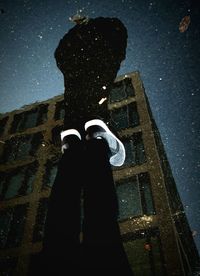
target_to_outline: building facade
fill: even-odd
[[[154,121],[139,73],[135,72],[116,78],[108,103],[111,119],[110,123],[117,131],[126,148],[126,159],[124,165],[119,168],[112,168],[119,201],[119,222],[125,249],[135,276],[156,275],[193,275],[194,270],[198,263],[199,257],[171,171],[158,130]],[[46,101],[29,105],[19,110],[4,114],[0,121],[0,195],[1,199],[0,210],[0,275],[27,275],[34,265],[42,246],[44,224],[48,206],[48,200],[57,170],[57,164],[61,155],[60,148],[60,132],[63,126],[64,110],[63,94]]]

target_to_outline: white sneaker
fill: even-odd
[[[64,141],[66,137],[70,135],[74,135],[78,137],[81,141],[81,136],[79,132],[75,129],[70,129],[62,131],[60,135],[61,137],[61,144],[62,144],[61,148],[61,152],[64,153],[64,149],[65,150],[70,146]]]
[[[96,127],[92,133],[92,129],[91,131],[91,136],[89,133],[86,138],[86,139],[95,138],[102,138],[106,140],[108,144],[111,151],[112,156],[110,158],[110,164],[114,166],[122,166],[125,160],[126,155],[125,153],[125,149],[123,143],[111,132],[107,126],[102,120],[98,119],[94,119],[85,123],[85,131],[88,131],[90,127]]]

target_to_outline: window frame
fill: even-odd
[[[127,183],[130,185],[137,185],[138,194],[137,195],[139,199],[141,209],[141,214],[129,215],[128,214],[126,218],[120,218],[120,203],[119,206],[119,212],[118,221],[121,222],[125,221],[130,219],[137,218],[141,217],[145,215],[148,216],[155,215],[156,213],[154,201],[152,192],[151,188],[151,184],[149,175],[147,172],[143,173],[135,175],[116,181],[115,182],[116,185],[118,198],[120,198],[118,191],[118,187],[121,186],[126,185]],[[143,189],[142,186],[145,180],[148,187],[150,198],[151,201],[150,204],[148,203]],[[148,206],[151,205],[152,210],[150,212],[147,207]]]

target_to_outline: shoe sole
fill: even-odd
[[[62,142],[66,136],[73,135],[77,136],[81,141],[81,136],[79,132],[75,129],[69,129],[64,131],[63,131],[60,133],[61,141]],[[66,145],[67,144],[65,144],[61,146],[61,152],[64,153],[64,150],[68,148]]]
[[[63,139],[67,136],[72,135],[76,135],[81,141],[81,136],[79,132],[75,129],[67,129],[69,130],[62,131],[60,135],[61,137],[61,141],[63,141]]]
[[[110,130],[103,121],[102,121],[98,119],[94,119],[94,120],[89,121],[85,123],[85,130],[86,132],[88,128],[94,126],[98,126],[100,127],[115,140],[117,141],[118,146],[119,150],[117,153],[110,157],[110,161],[111,165],[116,166],[122,166],[125,160],[126,155],[125,153],[125,149],[123,144]],[[106,140],[108,143],[108,144],[110,148],[109,141]]]

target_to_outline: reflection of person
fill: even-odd
[[[107,275],[107,273],[121,273],[121,275],[133,275],[124,250],[117,219],[118,215],[118,203],[113,179],[111,166],[121,166],[125,158],[125,152],[123,144],[110,130],[108,124],[109,114],[107,108],[107,99],[114,80],[120,67],[121,61],[125,59],[125,54],[127,42],[127,30],[118,18],[106,18],[100,17],[94,19],[78,18],[77,23],[61,40],[55,52],[56,63],[64,75],[65,89],[64,99],[65,106],[64,130],[61,134],[63,154],[58,166],[58,172],[50,195],[48,212],[46,220],[42,255],[44,275],[79,275],[76,273],[85,272],[94,275]],[[80,198],[83,198],[84,214],[83,224],[81,226],[81,217]],[[82,238],[80,243],[80,235],[82,231]]]

